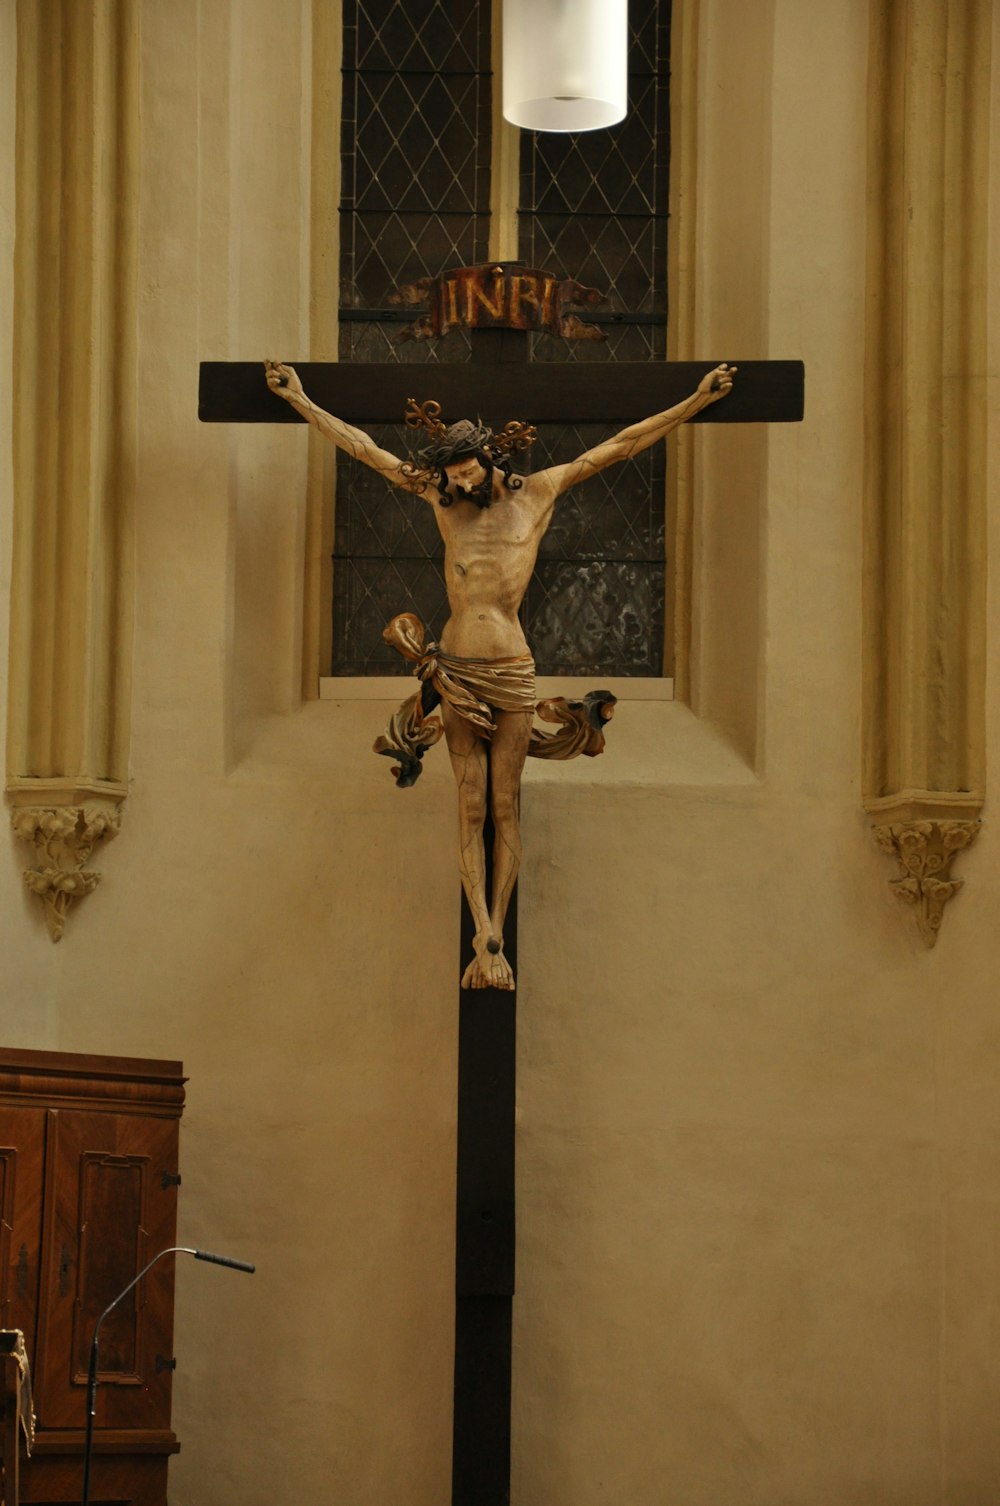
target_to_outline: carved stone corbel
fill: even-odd
[[[23,872],[28,890],[38,895],[42,901],[51,938],[56,942],[62,937],[69,905],[94,890],[102,877],[99,872],[85,867],[98,843],[118,835],[120,827],[119,806],[93,802],[72,806],[22,806],[12,810],[12,825],[17,836],[35,847],[39,862]]]
[[[956,855],[974,845],[982,824],[979,820],[912,820],[872,827],[877,844],[900,864],[900,876],[890,881],[891,892],[904,904],[912,908],[924,944],[929,948],[935,945],[942,921],[945,906],[963,886],[964,880],[951,878],[951,866]]]

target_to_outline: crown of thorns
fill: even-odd
[[[446,465],[483,451],[495,459],[527,450],[536,438],[535,426],[515,420],[509,421],[498,435],[479,420],[474,423],[464,418],[447,427],[440,419],[441,405],[432,399],[420,404],[410,397],[404,417],[407,426],[424,432],[431,437],[431,442],[413,450],[409,461],[402,468],[410,475],[439,472]]]

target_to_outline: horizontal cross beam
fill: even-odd
[[[495,426],[515,417],[530,422],[616,423],[634,421],[679,403],[718,362],[587,362],[475,363],[345,363],[293,362],[312,401],[347,422],[362,424],[400,422],[409,397],[440,402],[445,423],[464,417],[479,417]],[[693,423],[795,422],[802,420],[804,407],[804,364],[799,361],[734,361],[740,372],[729,396],[694,416]],[[199,418],[206,422],[291,423],[304,422],[290,405],[270,392],[265,383],[263,361],[200,363]]]

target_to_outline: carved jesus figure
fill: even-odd
[[[266,382],[326,438],[432,508],[444,545],[444,571],[450,614],[439,641],[424,655],[422,629],[413,617],[394,619],[397,645],[418,661],[420,678],[437,686],[444,734],[458,787],[461,879],[475,924],[474,955],[462,978],[462,987],[514,989],[513,973],[503,951],[504,922],[520,864],[519,793],[521,774],[533,735],[534,666],[518,615],[557,498],[569,488],[659,442],[676,427],[730,391],[737,367],[723,363],[705,376],[687,399],[622,431],[569,462],[523,477],[513,476],[506,451],[530,441],[534,431],[514,423],[497,439],[482,425],[463,420],[447,428],[436,420],[437,404],[411,405],[413,413],[435,440],[406,462],[377,446],[369,435],[312,404],[292,366],[266,361]],[[491,891],[488,896],[483,834],[488,794],[496,833]],[[410,740],[418,759],[440,731],[414,731]],[[542,756],[567,756],[588,749],[570,733],[571,753],[543,750]],[[611,710],[600,704],[589,709],[592,719]],[[414,716],[426,730],[418,694]]]

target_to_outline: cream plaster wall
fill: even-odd
[[[701,331],[710,354],[801,356],[809,369],[806,425],[699,434],[694,704],[623,707],[602,761],[530,770],[526,783],[520,990],[519,1293],[516,1303],[514,1506],[828,1506],[994,1506],[1000,1478],[1000,1027],[994,987],[1000,856],[989,831],[960,867],[968,882],[930,953],[893,902],[859,805],[862,370],[867,6],[805,0],[700,0],[706,147],[700,179]],[[308,436],[292,429],[200,427],[194,411],[197,360],[300,354],[308,345],[310,4],[257,0],[143,0],[140,414],[132,786],[120,837],[101,854],[104,883],[73,915],[57,949],[19,889],[20,851],[0,865],[5,951],[0,1026],[9,1043],[182,1058],[191,1079],[183,1132],[182,1240],[258,1260],[254,1279],[186,1263],[178,1270],[175,1506],[252,1506],[286,1493],[358,1506],[441,1506],[449,1493],[457,906],[450,776],[440,755],[406,795],[368,751],[386,706],[298,701]],[[0,590],[8,592],[9,467],[0,459]],[[9,219],[0,208],[0,308],[11,299]],[[994,659],[989,688],[991,748],[1000,732],[1000,685]],[[0,206],[13,179],[9,132],[0,135]],[[0,83],[10,84],[13,46],[0,46]]]

